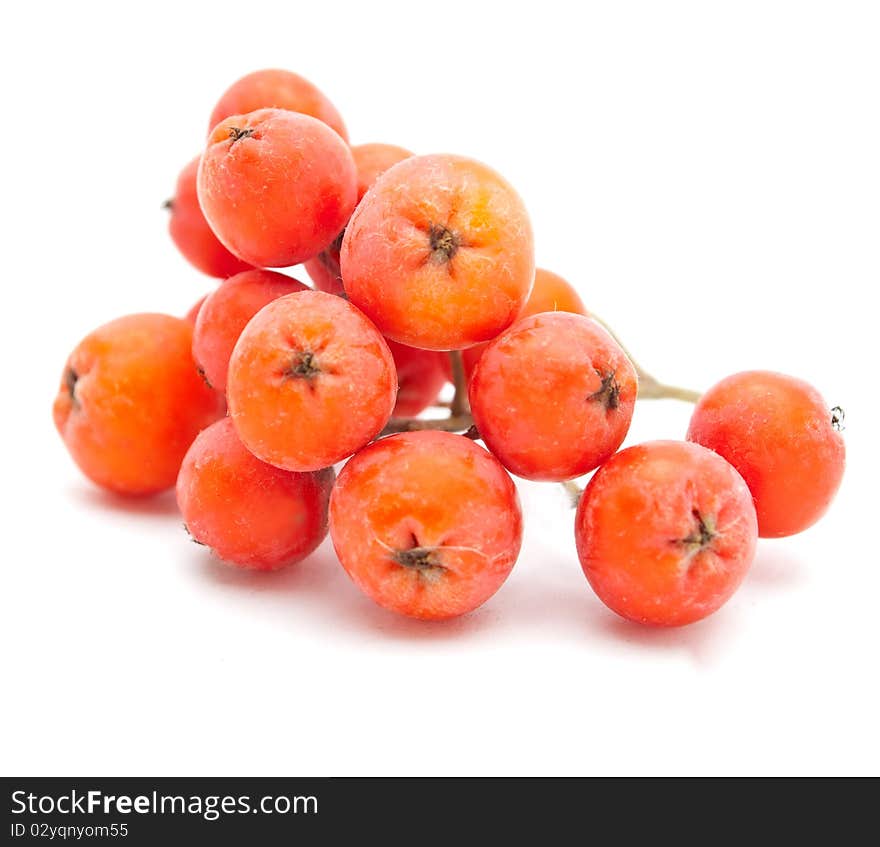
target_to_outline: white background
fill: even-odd
[[[849,774],[878,772],[878,515],[877,286],[880,281],[880,18],[872,2],[473,3],[213,3],[203,4],[14,4],[5,10],[2,37],[3,450],[2,771],[23,774]],[[266,66],[289,67],[315,80],[343,112],[354,143],[383,140],[423,152],[466,153],[492,164],[519,188],[534,218],[539,263],[573,280],[588,305],[616,326],[638,358],[663,378],[702,389],[735,370],[762,366],[801,375],[847,411],[849,466],[843,488],[826,520],[798,538],[761,543],[752,573],[736,597],[713,619],[680,631],[647,631],[617,620],[591,593],[576,559],[567,501],[558,486],[521,485],[527,524],[523,554],[506,586],[483,609],[452,623],[433,625],[394,618],[357,593],[326,545],[306,563],[275,576],[243,575],[216,563],[187,539],[170,497],[126,505],[95,491],[75,470],[52,426],[50,408],[65,357],[86,331],[120,314],[151,309],[181,313],[213,285],[176,255],[161,207],[181,166],[199,150],[211,109],[224,88],[243,73]],[[683,403],[640,403],[629,441],[683,436],[690,411]]]

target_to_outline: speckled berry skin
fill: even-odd
[[[637,393],[637,378],[634,368],[621,348],[599,324],[584,316],[562,312],[547,312],[522,319],[488,346],[478,362],[469,384],[469,396],[475,422],[484,441],[509,471],[530,480],[561,481],[588,473],[610,457],[623,442],[631,421]]]
[[[357,170],[357,200],[360,201],[378,177],[393,165],[413,155],[409,150],[393,145],[378,143],[351,146],[351,150]],[[345,293],[340,270],[340,251],[343,233],[340,233],[331,245],[314,258],[305,263],[306,270],[318,290],[341,295]]]
[[[346,224],[356,204],[356,168],[348,145],[329,126],[307,115],[276,109],[265,109],[224,119],[212,130],[198,170],[198,201],[213,231],[230,252],[255,267],[286,267],[311,259],[330,244]]]
[[[193,337],[193,356],[208,383],[219,391],[225,392],[229,360],[239,336],[251,318],[264,306],[281,296],[310,290],[307,286],[288,276],[272,271],[252,269],[236,275],[226,280],[206,298],[196,318]]]
[[[231,253],[219,240],[208,223],[199,205],[197,193],[197,178],[200,156],[196,156],[183,170],[178,177],[174,196],[166,204],[169,214],[169,233],[175,245],[186,260],[201,272],[213,277],[224,278],[248,269],[250,265]]]
[[[305,114],[321,121],[329,126],[347,141],[348,135],[342,118],[335,106],[330,101],[313,83],[297,74],[283,69],[265,69],[249,73],[232,84],[224,93],[214,108],[209,120],[209,131],[228,116],[245,114],[256,110],[269,108],[282,109]]]
[[[99,486],[123,495],[149,495],[173,487],[182,459],[198,432],[224,414],[224,398],[208,387],[199,375],[192,357],[192,326],[186,319],[160,314],[147,313],[124,316],[100,327],[84,338],[68,358],[53,408],[54,422],[70,453],[84,474]]]
[[[488,600],[504,582],[518,557],[522,534],[522,516],[515,487],[505,470],[488,452],[465,437],[431,430],[394,435],[369,445],[344,467],[331,496],[330,515],[331,539],[341,563],[357,586],[380,606],[403,615],[426,620],[441,620],[468,613]]]
[[[757,519],[749,490],[737,471],[718,455],[698,445],[679,441],[654,441],[630,447],[616,454],[595,473],[580,500],[574,524],[578,555],[586,577],[601,600],[616,613],[632,621],[653,626],[680,626],[701,620],[721,607],[736,590],[753,562],[757,540]]]
[[[323,292],[305,291],[278,298],[259,311],[246,326],[234,348],[227,375],[227,398],[230,412],[241,440],[259,459],[288,470],[309,471],[333,465],[356,452],[378,435],[392,413],[397,393],[397,378],[393,357],[383,337],[364,315],[343,299]]]
[[[559,275],[542,268],[537,268],[531,293],[517,320],[540,313],[561,311],[584,315],[589,314],[579,295],[572,285]],[[463,351],[462,357],[466,377],[469,381],[477,363],[488,343],[481,343]]]
[[[735,467],[747,482],[755,501],[761,537],[780,537],[795,534],[813,525],[827,510],[841,483],[845,467],[845,446],[842,434],[834,429],[832,412],[817,390],[804,381],[779,373],[764,371],[748,371],[729,376],[708,390],[697,403],[690,422],[687,438],[720,454]]]
[[[527,300],[534,277],[534,247],[530,220],[520,197],[500,175],[482,163],[458,155],[411,156],[383,173],[364,196],[347,226],[340,254],[342,276],[347,296],[372,319],[386,336],[409,346],[438,350],[462,349],[493,338],[513,322]]]
[[[231,418],[224,418],[201,432],[188,451],[181,467],[176,486],[177,501],[187,529],[194,540],[211,548],[220,559],[239,567],[258,570],[274,570],[300,561],[315,549],[327,534],[327,514],[330,492],[335,476],[332,468],[306,473],[286,471],[261,462],[246,449],[236,434]]]

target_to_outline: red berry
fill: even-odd
[[[410,346],[439,350],[462,349],[493,338],[512,323],[526,301],[534,278],[534,249],[530,222],[522,201],[510,185],[497,173],[475,160],[447,155],[409,157],[386,171],[367,192],[346,229],[340,255],[345,290],[351,301],[365,312],[386,336]]]
[[[196,156],[179,175],[174,197],[166,204],[169,210],[169,232],[180,253],[197,269],[210,276],[223,278],[243,271],[252,267],[234,255],[221,243],[209,225],[199,205],[197,193],[197,174],[201,156]]]
[[[396,403],[393,412],[394,417],[414,417],[431,405],[447,382],[446,364],[448,360],[447,354],[413,348],[388,340],[388,345],[394,359],[397,372],[398,388]]]
[[[238,338],[249,321],[263,306],[284,295],[311,290],[291,277],[272,271],[254,269],[236,275],[224,281],[206,300],[196,320],[193,338],[193,355],[206,380],[217,390],[225,392],[229,360]]]
[[[264,307],[246,326],[234,348],[227,375],[227,395],[230,412],[241,440],[259,459],[289,470],[306,471],[320,469],[345,459],[377,436],[389,418],[395,402],[397,384],[394,360],[381,334],[359,311],[342,298],[320,292],[307,291],[278,298]]]
[[[481,605],[499,589],[515,563],[521,543],[522,517],[514,484],[499,463],[482,448],[462,436],[441,432],[423,431],[392,436],[374,443],[357,454],[343,469],[331,496],[330,515],[331,537],[340,562],[360,589],[385,609],[419,619],[442,619],[464,614]]]
[[[470,383],[469,394],[475,422],[486,445],[512,473],[533,480],[561,481],[588,473],[610,457],[624,440],[630,424],[637,393],[637,379],[634,368],[621,348],[602,327],[588,317],[562,312],[534,315],[518,322],[489,345],[478,362]]]
[[[360,202],[366,192],[383,172],[398,162],[413,155],[410,151],[393,145],[376,143],[350,147],[357,170],[357,201]],[[341,295],[344,291],[340,269],[340,249],[343,235],[341,231],[339,236],[323,251],[305,263],[306,270],[318,289],[329,293]]]
[[[517,320],[540,313],[561,311],[584,315],[588,313],[580,297],[571,284],[557,274],[542,268],[536,268],[533,286],[527,302],[518,316]],[[464,350],[462,355],[466,378],[470,379],[478,361],[488,344],[488,341]]]
[[[356,169],[348,145],[322,122],[303,114],[273,108],[227,118],[211,131],[198,173],[198,199],[210,226],[226,247],[241,259],[259,267],[280,267],[293,265],[315,256],[332,242],[348,221],[356,202]]]
[[[246,449],[236,434],[231,419],[225,418],[202,431],[185,456],[177,482],[177,500],[187,529],[194,540],[211,548],[223,560],[245,568],[271,570],[300,561],[317,547],[326,535],[329,496],[335,475],[331,467],[310,474],[286,471],[261,462]]]
[[[589,582],[601,600],[621,616],[640,623],[661,626],[678,626],[700,620],[718,609],[733,594],[753,561],[757,537],[757,520],[749,489],[734,468],[718,455],[698,445],[673,441],[655,441],[628,448],[616,454],[597,471],[582,496],[577,510],[575,532],[579,558]]]
[[[278,69],[266,69],[250,73],[235,82],[221,97],[210,116],[209,131],[228,116],[245,114],[259,109],[274,108],[288,110],[309,115],[323,122],[335,130],[346,141],[348,137],[344,123],[337,109],[319,89],[306,79],[292,72]]]
[[[748,484],[756,505],[760,536],[777,537],[795,534],[811,526],[826,512],[841,482],[845,466],[845,445],[840,432],[835,429],[835,416],[816,389],[799,379],[774,372],[748,371],[727,377],[704,394],[694,410],[687,437],[721,455],[737,469]]]
[[[343,233],[340,233],[335,240],[316,256],[304,262],[304,267],[313,283],[316,290],[344,297],[345,293],[340,271],[339,258],[339,252],[342,241]]]
[[[224,400],[203,382],[192,359],[192,327],[185,319],[159,314],[136,314],[120,318],[96,329],[79,343],[67,361],[53,411],[56,426],[78,467],[95,483],[114,492],[131,495],[153,494],[173,486],[184,455],[199,431],[224,414]]]

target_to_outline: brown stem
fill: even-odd
[[[612,337],[618,344],[627,356],[635,369],[639,382],[638,399],[676,399],[688,402],[695,403],[700,399],[701,393],[691,389],[665,384],[660,381],[642,367],[632,355],[612,328],[602,319],[593,312],[590,316],[599,323]]]
[[[469,412],[461,415],[454,415],[447,418],[435,419],[391,418],[380,434],[380,437],[396,433],[429,430],[433,430],[449,432],[465,432],[473,426],[473,419]]]
[[[231,141],[230,147],[242,139],[250,137],[254,134],[254,129],[250,128],[230,127],[228,131],[228,135]]]
[[[467,380],[461,351],[456,350],[449,353],[454,389],[454,394],[450,406],[450,413],[452,417],[458,417],[470,413]]]

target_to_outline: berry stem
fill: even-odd
[[[694,390],[662,383],[649,374],[642,371],[639,367],[635,365],[639,378],[638,398],[643,399],[674,399],[697,404],[702,394]]]
[[[230,147],[242,139],[253,136],[254,132],[254,128],[248,128],[230,127],[228,131],[228,135],[231,141]]]
[[[453,231],[442,225],[429,224],[429,234],[430,256],[432,261],[437,264],[443,264],[449,262],[456,254],[461,244],[460,237]]]
[[[450,406],[450,415],[455,418],[470,413],[466,375],[461,351],[456,350],[449,353],[454,387],[454,394]]]
[[[392,418],[381,432],[379,437],[396,433],[426,430],[433,430],[451,432],[466,432],[473,426],[473,419],[469,412],[458,416],[451,416],[447,418],[437,419]]]
[[[466,431],[462,433],[464,437],[468,438],[475,441],[482,438],[476,425],[472,424]]]
[[[454,388],[454,395],[450,402],[437,402],[431,405],[437,408],[449,408],[449,417],[436,419],[392,418],[379,435],[380,438],[395,433],[428,430],[464,433],[469,438],[479,438],[470,410],[466,377],[461,351],[449,351]],[[698,391],[662,383],[638,364],[609,325],[595,315],[591,316],[604,327],[620,346],[633,364],[639,379],[638,399],[674,399],[696,403],[701,396]],[[583,490],[571,480],[561,483],[570,496],[573,506],[577,505]],[[610,394],[609,399],[613,398],[616,403],[616,395]]]
[[[76,394],[76,387],[79,377],[75,370],[72,367],[68,366],[64,374],[64,384],[70,396],[72,405],[75,409],[80,405]]]
[[[592,317],[607,331],[618,344],[630,360],[637,374],[639,383],[638,394],[639,399],[675,399],[695,403],[700,399],[701,394],[695,390],[663,383],[643,368],[632,355],[615,331],[602,319],[594,313],[590,313]]]
[[[576,508],[578,505],[584,489],[572,480],[567,480],[560,483],[561,485],[569,496],[572,508]]]

